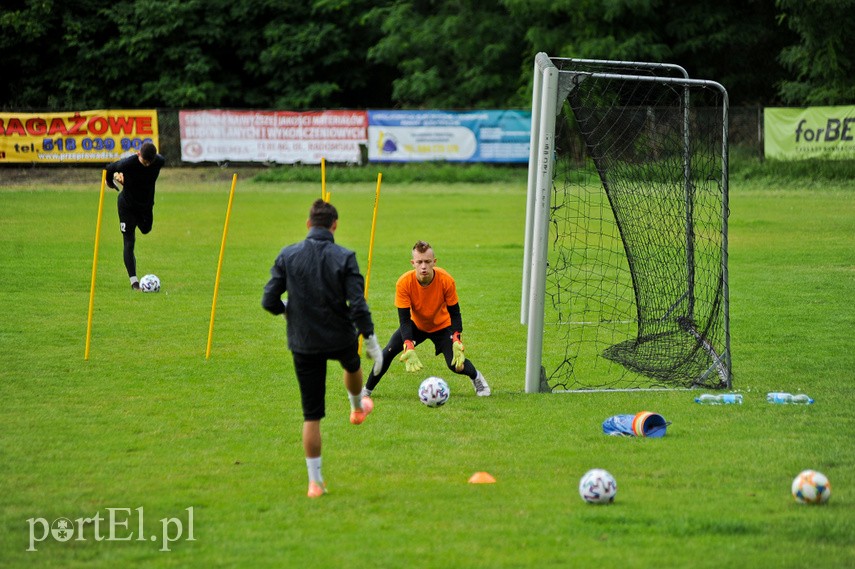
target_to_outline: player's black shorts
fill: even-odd
[[[121,232],[133,235],[138,227],[143,235],[150,232],[153,224],[153,207],[139,207],[128,203],[120,193],[117,203]]]
[[[325,415],[325,398],[327,361],[332,360],[338,361],[347,372],[353,373],[360,369],[361,362],[358,352],[358,343],[354,342],[351,346],[342,350],[314,354],[292,353],[295,371],[300,388],[303,413],[304,419],[309,421],[322,419]]]

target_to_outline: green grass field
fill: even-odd
[[[139,273],[156,272],[164,286],[159,294],[132,293],[122,263],[114,191],[106,193],[89,361],[84,355],[100,179],[4,184],[0,173],[0,487],[0,567],[300,567],[467,568],[556,567],[855,567],[855,183],[850,179],[811,184],[742,180],[731,184],[730,285],[734,388],[745,396],[744,406],[700,407],[689,391],[531,395],[524,392],[525,327],[518,322],[526,190],[518,184],[383,184],[369,294],[381,344],[396,326],[394,280],[408,268],[411,243],[422,238],[433,243],[440,263],[458,279],[468,355],[489,379],[495,396],[477,399],[467,379],[449,375],[427,346],[418,349],[427,368],[415,377],[397,363],[375,391],[376,410],[362,426],[351,426],[339,370],[331,366],[324,435],[324,473],[331,494],[317,501],[305,498],[306,473],[300,440],[302,418],[283,321],[262,311],[259,298],[279,248],[304,237],[308,204],[320,194],[320,183],[259,182],[238,178],[220,285],[211,357],[204,359],[216,271],[232,173],[190,176],[166,168],[158,187],[154,231],[136,242]],[[355,183],[328,186],[341,215],[336,241],[357,251],[361,268],[366,269],[375,184]],[[663,439],[612,438],[602,434],[601,423],[611,415],[643,410],[659,412],[672,423]],[[822,507],[797,505],[790,495],[790,481],[806,467],[825,472],[834,486],[830,503]],[[620,488],[613,506],[583,504],[576,489],[582,473],[596,466],[613,472]],[[415,388],[427,374],[446,377],[453,393],[447,406],[431,410],[419,404]],[[764,394],[777,390],[809,393],[817,402],[809,407],[767,405]],[[75,532],[69,541],[55,540],[37,520],[69,519]],[[475,471],[490,471],[498,483],[474,486],[466,481]]]

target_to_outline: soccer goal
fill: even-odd
[[[552,58],[541,52],[536,58],[532,106],[532,130],[521,312],[521,322],[528,325],[526,392],[613,389],[725,388],[731,386],[727,260],[728,156],[727,138],[728,108],[726,89],[714,81],[690,79],[684,69],[670,64]]]

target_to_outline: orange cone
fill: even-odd
[[[468,482],[472,484],[487,484],[494,483],[497,481],[493,476],[486,472],[476,472],[469,478]]]

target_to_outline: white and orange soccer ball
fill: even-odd
[[[804,470],[796,476],[792,483],[791,490],[793,497],[797,502],[807,504],[824,504],[829,500],[831,493],[831,485],[827,477],[820,472],[813,470]]]

